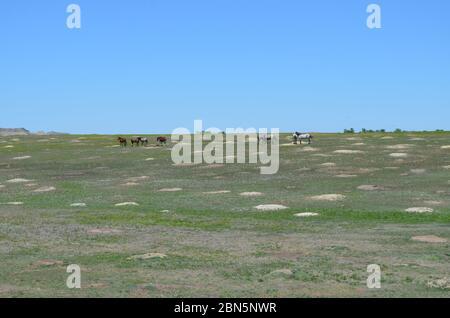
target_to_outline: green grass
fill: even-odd
[[[203,165],[183,167],[172,166],[170,147],[114,148],[116,136],[28,136],[0,138],[0,186],[0,233],[0,297],[284,297],[448,297],[448,290],[428,287],[428,282],[449,276],[450,262],[449,243],[434,244],[411,241],[411,236],[434,235],[450,240],[450,170],[443,167],[450,165],[450,150],[440,148],[450,144],[450,132],[428,133],[317,134],[311,150],[306,145],[292,146],[282,145],[280,149],[280,172],[274,175],[260,175],[259,165],[235,164],[220,166]],[[383,267],[383,289],[375,291],[366,289],[367,266],[373,262]],[[65,288],[66,266],[74,263],[82,267],[82,289],[74,291]],[[335,202],[313,201],[310,196],[342,193],[347,199]],[[254,207],[261,204],[282,204],[289,208],[278,212],[258,212]],[[165,253],[167,258],[131,261],[128,257],[151,252]],[[432,207],[436,212],[427,214],[405,213],[408,207]],[[46,259],[62,261],[64,265],[38,266],[37,261]],[[364,191],[356,189],[361,185],[380,185],[384,191]],[[333,153],[341,149],[364,150],[361,154],[346,155]],[[299,218],[293,215],[300,212],[318,212],[319,217]],[[56,191],[41,194],[32,191],[43,186],[54,186]],[[147,176],[135,186],[125,186],[129,178]],[[388,155],[395,152],[407,152],[409,156],[400,161]],[[7,183],[12,178],[25,178],[33,181],[22,184]],[[241,192],[263,192],[261,197],[242,197]],[[277,269],[290,269],[293,275],[272,275]],[[115,207],[119,202],[138,202],[136,207]],[[91,234],[92,229],[116,230],[108,234]],[[157,192],[163,188],[183,188],[180,192]],[[203,192],[229,190],[226,194],[208,195]],[[289,135],[282,135],[279,144],[289,144]],[[85,208],[69,207],[73,203],[87,203]],[[403,144],[414,144],[406,149],[391,149]],[[338,178],[340,174],[356,175],[352,178]],[[13,202],[23,202],[22,206],[4,205]],[[321,165],[329,162],[336,163],[332,168]],[[32,156],[25,160],[12,160],[22,156]],[[410,140],[419,136],[426,140]],[[422,174],[413,169],[424,169]]]

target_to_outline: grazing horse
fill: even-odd
[[[127,145],[127,139],[120,137],[117,138],[117,139],[122,147],[126,147]]]
[[[167,142],[167,138],[165,137],[159,137],[158,136],[157,141],[159,144],[159,145],[163,145],[164,143],[164,146]]]
[[[296,144],[297,144],[299,140],[301,145],[303,139],[304,140],[308,140],[308,144],[311,144],[312,142],[313,136],[311,134],[307,133],[308,134],[304,134],[297,132],[296,131],[293,135],[293,143]]]
[[[142,137],[138,137],[134,138],[131,138],[131,141],[132,147],[136,144],[137,147],[139,147],[140,142],[140,138]]]
[[[145,146],[143,145],[147,146],[149,142],[148,138],[142,137],[140,137],[138,138],[142,146]]]

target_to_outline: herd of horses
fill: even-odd
[[[303,140],[307,140],[310,145],[314,136],[308,133],[306,134],[295,132],[292,136],[293,143],[296,144],[300,143],[301,144]],[[149,142],[149,139],[145,137],[134,137],[130,139],[132,147],[147,146]],[[156,141],[157,145],[161,146],[167,144],[167,137],[157,137]],[[118,137],[117,139],[121,146],[127,147],[128,143],[127,138]],[[271,141],[273,136],[264,135],[260,135],[262,136],[258,136],[258,141],[262,140],[265,141]]]
[[[134,137],[130,139],[132,147],[137,146],[135,147],[143,146],[147,146],[149,142],[149,139],[145,137]],[[128,143],[127,139],[122,137],[118,137],[117,139],[119,143],[122,147],[127,147]],[[165,145],[167,142],[167,138],[165,137],[157,137],[156,141],[158,145]]]

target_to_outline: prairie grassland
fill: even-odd
[[[274,175],[260,175],[258,165],[246,164],[173,166],[170,155],[171,144],[165,147],[117,148],[114,136],[25,136],[0,138],[0,297],[448,297],[450,289],[450,151],[450,133],[403,133],[399,134],[318,134],[312,145],[290,146],[288,134],[282,136],[280,151],[280,172]],[[66,266],[79,263],[82,270],[82,288],[74,291],[66,287]],[[368,264],[380,264],[382,271],[382,289],[370,290],[366,286]],[[254,207],[268,204],[284,205],[287,209],[276,211],[259,211]],[[307,217],[295,216],[307,212],[318,214]]]

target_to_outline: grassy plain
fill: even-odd
[[[116,148],[115,136],[34,136],[0,137],[0,297],[450,297],[450,148],[450,133],[416,133],[374,134],[317,134],[313,144],[292,146],[287,135],[281,137],[279,174],[261,176],[258,165],[248,164],[173,166],[170,155],[171,143],[165,147]],[[66,266],[79,263],[82,270],[82,288],[74,291],[66,287]],[[370,290],[366,286],[368,264],[380,264],[382,271],[382,289]],[[258,211],[254,207],[263,204],[280,204],[289,208],[279,211]],[[442,243],[416,242],[413,237],[431,235],[448,241]],[[345,196],[343,200],[325,201],[313,198],[325,194],[339,194]],[[404,210],[413,207],[428,207],[435,212],[410,214]],[[138,259],[129,257],[158,252],[167,256]],[[296,217],[303,212],[319,213],[313,217]],[[261,192],[260,196],[241,196],[242,192]],[[369,191],[360,189],[361,185],[378,186]],[[136,202],[136,206],[115,206],[125,202]],[[87,206],[70,206],[81,202]],[[181,191],[159,191],[176,188]]]

